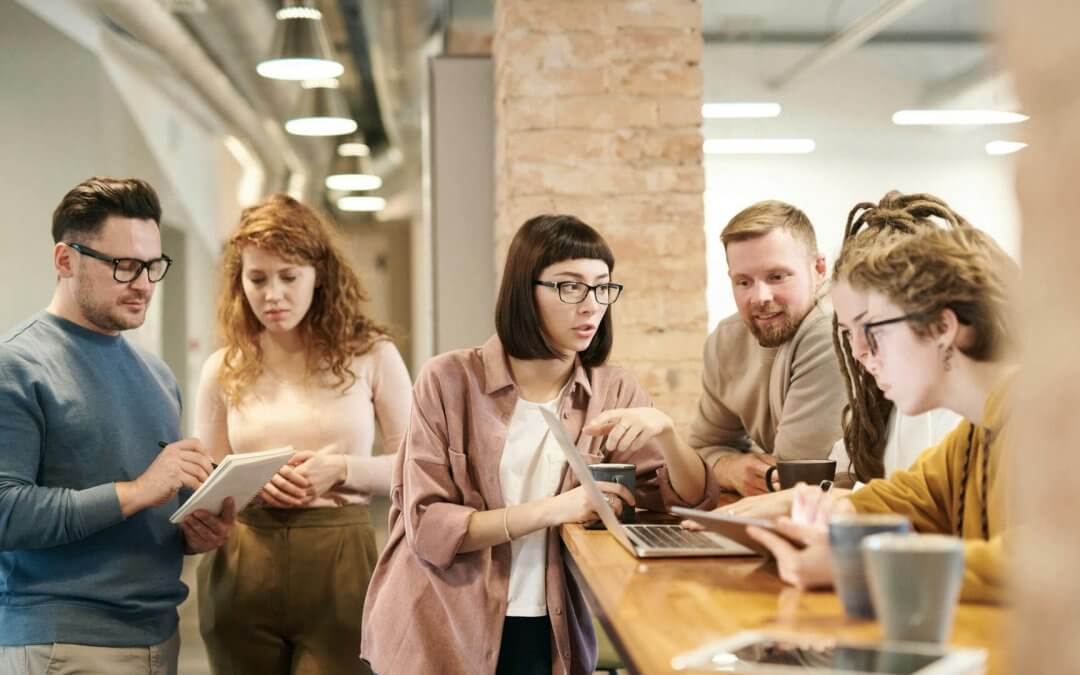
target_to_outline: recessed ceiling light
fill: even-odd
[[[1027,143],[1013,141],[995,140],[987,143],[985,147],[987,154],[992,155],[1005,155],[1014,153],[1026,147]]]
[[[1015,112],[992,110],[899,110],[892,117],[893,123],[899,125],[988,125],[1011,124],[1022,122],[1030,118],[1025,115]]]
[[[716,103],[707,103],[702,106],[702,116],[707,119],[765,118],[777,117],[781,112],[781,104],[773,102],[720,102]]]
[[[813,139],[798,138],[787,139],[781,138],[735,138],[717,139],[706,139],[703,146],[705,154],[805,154],[814,152],[816,145]]]

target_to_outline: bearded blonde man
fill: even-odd
[[[722,320],[707,340],[704,351],[703,391],[688,443],[701,455],[724,488],[746,496],[766,492],[765,471],[779,459],[827,459],[834,443],[842,436],[841,415],[845,400],[843,381],[832,346],[832,311],[821,289],[827,275],[824,257],[818,250],[814,229],[806,214],[795,207],[779,201],[762,201],[743,209],[727,224],[721,235],[738,312]]]

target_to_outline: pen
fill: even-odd
[[[167,447],[168,443],[164,441],[159,441],[158,443],[159,447],[163,449]],[[212,468],[216,470],[218,468],[218,464],[213,462],[211,462]]]

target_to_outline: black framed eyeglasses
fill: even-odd
[[[152,283],[157,283],[164,278],[173,262],[171,258],[165,255],[155,259],[147,261],[134,258],[118,258],[106,255],[87,246],[76,243],[64,242],[65,245],[83,255],[94,258],[113,265],[113,279],[120,283],[130,283],[136,280],[145,268],[147,272],[148,280]]]
[[[595,285],[590,285],[583,282],[573,281],[554,282],[537,280],[533,282],[538,285],[556,289],[560,300],[564,303],[571,304],[579,304],[583,302],[591,291],[599,304],[608,305],[614,304],[619,297],[624,287],[622,284],[609,282]]]
[[[879,347],[876,337],[873,332],[873,329],[883,326],[893,324],[924,317],[924,313],[918,312],[880,321],[870,322],[863,324],[862,328],[867,345],[871,355],[877,355]]]

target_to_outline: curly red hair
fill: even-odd
[[[357,379],[350,366],[353,358],[369,351],[376,342],[388,338],[388,331],[361,312],[360,307],[368,298],[359,278],[344,257],[335,232],[313,209],[284,194],[273,194],[266,201],[243,210],[238,229],[226,244],[223,257],[223,280],[218,312],[219,329],[225,348],[220,380],[226,398],[238,403],[244,391],[262,372],[262,349],[258,338],[264,328],[247,302],[242,285],[242,250],[248,246],[255,246],[295,264],[313,266],[316,273],[316,286],[311,306],[299,326],[306,349],[309,372],[330,372],[335,380],[335,386],[346,390]]]

